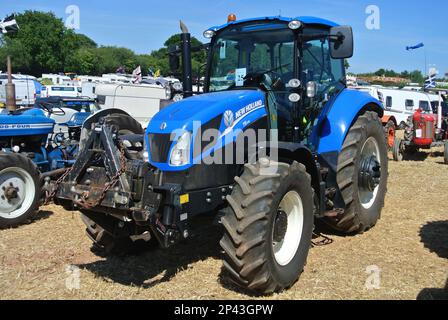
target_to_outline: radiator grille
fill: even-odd
[[[167,162],[170,148],[171,144],[171,133],[163,134],[156,134],[149,134],[148,137],[150,152],[150,156],[152,161],[159,163],[163,163]]]

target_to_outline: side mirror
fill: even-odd
[[[330,29],[330,54],[333,59],[343,59],[352,58],[354,49],[353,40],[353,32],[351,26],[338,26]]]
[[[169,66],[171,71],[174,72],[178,70],[180,66],[180,59],[178,53],[177,55],[178,47],[179,46],[173,46],[169,48]]]

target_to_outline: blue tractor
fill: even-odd
[[[230,15],[229,23],[207,29],[203,35],[212,41],[204,47],[209,51],[204,93],[195,95],[192,91],[191,57],[190,35],[183,24],[182,44],[170,50],[170,63],[173,68],[178,68],[182,57],[184,99],[167,106],[154,116],[145,131],[133,118],[119,110],[104,110],[87,119],[82,128],[79,156],[66,177],[48,185],[49,192],[55,192],[55,203],[81,211],[94,250],[102,255],[156,242],[164,249],[189,237],[193,217],[200,214],[215,214],[224,230],[220,244],[224,253],[224,265],[230,278],[240,286],[259,293],[272,293],[288,288],[297,280],[305,265],[316,219],[321,220],[336,230],[349,234],[362,233],[377,224],[384,203],[388,173],[387,147],[381,122],[383,111],[381,103],[365,93],[348,89],[345,82],[344,60],[353,54],[352,28],[318,18],[308,17],[288,18],[276,16],[237,21]]]
[[[42,198],[41,187],[44,179],[63,174],[65,170],[73,164],[78,147],[79,138],[82,122],[91,114],[86,112],[75,112],[68,122],[59,124],[68,128],[66,133],[54,132],[55,122],[50,116],[56,114],[61,116],[66,114],[61,108],[47,104],[43,104],[38,108],[22,108],[9,111],[5,109],[0,114],[0,228],[16,226],[31,218],[37,210]]]

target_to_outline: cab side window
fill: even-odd
[[[333,59],[330,55],[329,43],[328,39],[322,39],[310,40],[303,44],[302,59],[302,82],[305,83],[309,81],[315,81],[317,84],[318,92],[322,93],[324,91],[340,82],[345,76],[345,72],[343,60],[339,59]],[[321,34],[326,32],[320,29],[308,29],[304,34]]]

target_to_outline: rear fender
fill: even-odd
[[[397,126],[397,121],[395,117],[390,115],[384,115],[381,119],[383,125],[385,125],[390,121],[392,121],[394,124],[396,128]]]
[[[359,116],[368,111],[372,111],[377,112],[379,117],[383,117],[384,111],[381,102],[371,96],[367,93],[350,89],[345,89],[334,99],[327,103],[322,111],[314,128],[310,139],[313,145],[317,147],[318,154],[333,152],[340,153],[346,136],[350,128]]]

